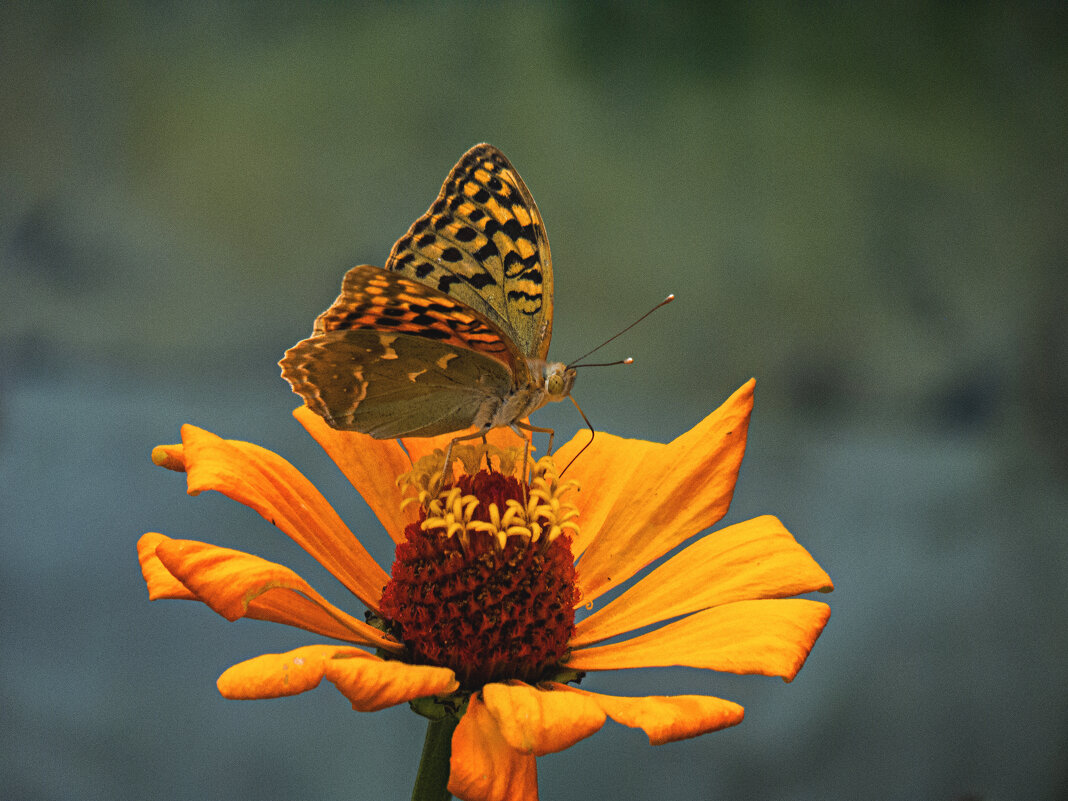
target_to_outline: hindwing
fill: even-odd
[[[306,339],[287,351],[281,363],[283,376],[309,407],[335,429],[359,431],[380,439],[408,436],[428,437],[458,431],[471,426],[483,403],[490,398],[503,399],[512,388],[512,375],[502,362],[481,353],[446,342],[404,333],[367,329],[334,329]]]

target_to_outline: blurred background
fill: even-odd
[[[652,749],[642,733],[613,724],[570,750],[538,761],[544,799],[1059,799],[1068,785],[1068,487],[1068,331],[1065,324],[1068,188],[1068,20],[1063,3],[1005,4],[668,4],[387,4],[40,3],[0,8],[0,597],[0,796],[13,799],[368,799],[409,797],[425,727],[406,707],[361,716],[331,687],[277,702],[226,702],[213,682],[233,662],[319,639],[256,621],[229,624],[198,604],[147,601],[134,544],[148,530],[239,548],[293,566],[340,606],[363,613],[338,584],[256,514],[214,493],[188,498],[183,477],[153,466],[148,455],[187,422],[276,450],[306,472],[383,565],[393,558],[387,537],[334,466],[289,415],[296,403],[275,363],[334,298],[348,266],[383,263],[393,243],[433,200],[448,170],[469,146],[487,140],[505,151],[532,190],[548,226],[556,273],[554,358],[574,359],[672,291],[679,299],[602,352],[636,364],[582,374],[574,394],[599,429],[662,442],[691,427],[752,375],[759,381],[748,449],[728,523],[775,513],[836,580],[830,624],[795,682],[677,669],[590,676],[584,687],[622,694],[707,692],[743,703],[746,722],[726,732]],[[583,426],[568,403],[538,414],[564,441]]]

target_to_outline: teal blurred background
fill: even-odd
[[[307,473],[384,565],[393,552],[375,519],[289,413],[296,404],[275,363],[334,298],[348,266],[383,262],[393,243],[429,204],[458,156],[480,140],[500,146],[528,182],[548,225],[556,272],[555,359],[575,358],[671,291],[679,300],[606,349],[605,357],[634,356],[634,366],[583,373],[574,393],[599,429],[663,441],[690,427],[751,376],[758,377],[756,410],[730,522],[776,513],[836,580],[831,622],[795,682],[677,669],[590,676],[584,687],[622,694],[703,692],[744,703],[747,721],[733,730],[659,748],[614,723],[567,752],[538,760],[544,799],[1057,799],[1068,785],[1068,566],[1066,257],[1068,253],[1068,21],[1063,3],[952,5],[676,4],[226,4],[222,3],[4,4],[0,13],[0,635],[0,796],[13,799],[407,799],[425,728],[405,707],[362,716],[329,686],[296,698],[243,704],[219,697],[215,677],[237,660],[316,641],[313,636],[254,621],[229,624],[197,604],[148,603],[133,546],[148,529],[242,549],[295,567],[331,599],[359,614],[338,584],[256,514],[215,494],[187,498],[182,477],[151,465],[149,451],[189,422],[278,451]],[[582,426],[568,404],[538,414],[565,439]]]

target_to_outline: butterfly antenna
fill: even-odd
[[[627,358],[619,360],[613,362],[575,365],[571,365],[572,369],[594,367],[598,367],[622,365],[628,365],[633,363],[633,358],[627,356]]]
[[[584,359],[628,331],[654,312],[675,299],[675,294],[670,294],[662,301],[657,304],[636,320],[611,337],[569,364],[568,367],[576,367]],[[600,365],[581,365],[584,366],[602,366]],[[629,363],[626,359],[623,363]]]
[[[595,437],[596,432],[589,420],[582,410],[573,396],[569,395],[568,397],[574,405],[591,431],[591,438],[569,462],[561,472],[560,477],[562,478],[564,474],[577,459],[592,443]],[[625,363],[631,360],[624,360]]]

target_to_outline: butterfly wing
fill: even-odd
[[[542,217],[526,185],[504,155],[489,144],[480,144],[468,151],[452,169],[433,204],[395,245],[387,262],[386,269],[421,282],[456,299],[494,324],[526,357],[545,359],[548,353],[552,326],[553,273],[548,241]]]
[[[526,360],[511,339],[492,322],[457,299],[421,282],[369,265],[361,265],[350,269],[344,278],[341,293],[331,306],[316,319],[313,330],[313,337],[335,330],[364,329],[401,333],[476,351],[497,360],[511,371],[521,385],[529,375]]]
[[[514,345],[494,324],[456,299],[422,283],[368,264],[352,268],[344,278],[341,295],[316,319],[312,336],[289,349],[281,361],[282,375],[311,408],[336,429],[360,431],[379,438],[402,436],[430,436],[468,428],[487,397],[504,397],[512,388],[527,385],[531,380],[527,362]]]
[[[336,429],[359,431],[380,439],[408,436],[429,437],[470,428],[486,399],[504,397],[512,387],[512,375],[505,365],[490,356],[444,341],[408,334],[369,329],[334,329],[304,340],[288,350],[282,361],[283,375],[310,408]]]
[[[527,358],[546,358],[552,327],[552,266],[543,221],[527,187],[504,155],[490,145],[478,145],[463,156],[448,176],[436,201],[395,245],[384,270],[363,264],[347,272],[338,300],[317,319],[312,336],[290,349],[280,363],[283,376],[310,407],[335,428],[362,431],[378,438],[438,435],[470,427],[488,398],[504,399],[514,390],[533,384]]]

